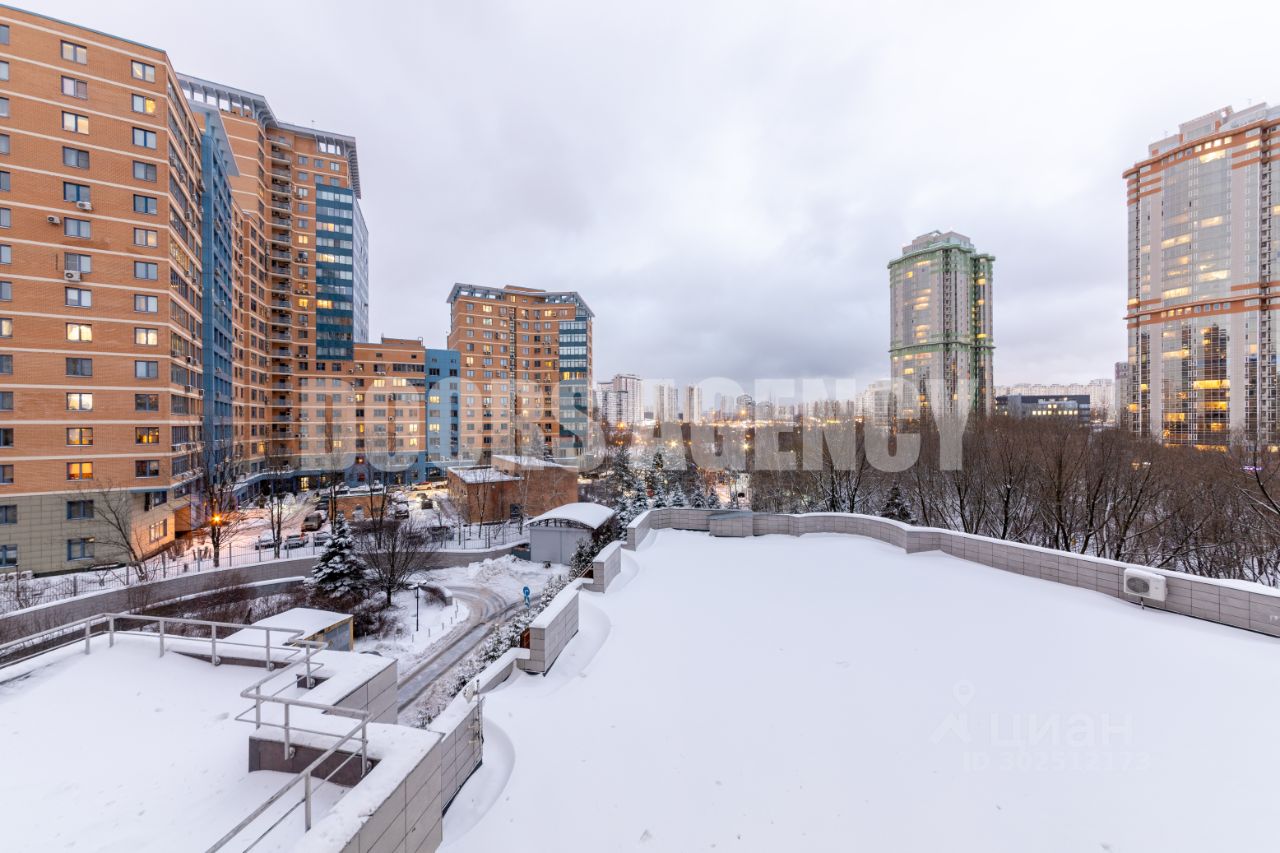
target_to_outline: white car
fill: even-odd
[[[255,548],[259,550],[270,548],[274,548],[277,540],[272,532],[268,531],[260,535],[255,542]]]

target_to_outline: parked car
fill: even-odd
[[[321,530],[314,533],[312,537],[312,541],[315,546],[322,546],[327,544],[332,538],[330,532]]]
[[[260,535],[255,542],[255,548],[260,550],[270,548],[274,548],[277,540],[272,532],[268,531]]]
[[[290,550],[306,546],[306,539],[301,533],[296,534],[288,534],[285,539],[283,545],[283,549]]]
[[[319,512],[312,512],[305,517],[300,528],[303,532],[316,531],[320,529],[324,521],[323,515]]]
[[[392,517],[396,520],[406,520],[410,518],[410,510],[407,505],[397,504],[392,511]]]

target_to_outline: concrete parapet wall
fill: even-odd
[[[564,648],[577,632],[579,625],[579,586],[583,581],[574,581],[557,595],[529,626],[529,658],[517,661],[517,665],[526,672],[545,674],[552,666]]]
[[[870,537],[913,553],[934,550],[993,568],[1092,590],[1135,603],[1142,600],[1123,591],[1123,572],[1132,565],[1087,555],[1065,552],[937,528],[916,527],[873,516],[833,513],[795,515],[666,508],[645,512],[628,526],[627,548],[636,549],[652,529],[710,529],[713,535],[803,535],[809,533],[839,533]],[[1280,592],[1255,584],[1198,577],[1179,572],[1141,567],[1165,575],[1168,593],[1166,602],[1147,601],[1145,606],[1280,637]]]
[[[315,563],[314,556],[298,559],[259,563],[225,569],[197,572],[71,598],[0,616],[0,642],[5,642],[71,625],[102,613],[137,611],[187,597],[239,585],[308,575]]]
[[[398,667],[395,658],[387,658],[388,665],[379,672],[374,677],[334,703],[339,707],[364,711],[369,714],[369,719],[374,722],[395,724],[398,719],[397,687],[398,679]]]
[[[592,568],[592,581],[582,587],[595,592],[605,592],[609,586],[621,571],[621,559],[622,541],[615,541],[605,546],[597,555],[593,561]]]

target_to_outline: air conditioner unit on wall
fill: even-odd
[[[1166,600],[1167,590],[1167,580],[1165,576],[1156,572],[1135,568],[1127,568],[1124,573],[1124,589],[1127,594],[1136,596],[1142,599],[1162,602]]]
[[[81,281],[82,275],[80,271],[76,270],[64,270],[64,278],[66,281],[77,282]]]
[[[61,217],[54,215],[48,215],[47,218],[47,222],[54,225],[61,224]]]
[[[84,211],[92,211],[93,208],[91,203],[88,201],[77,201],[76,204],[77,209]]]

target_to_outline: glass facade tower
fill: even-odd
[[[1181,124],[1177,134],[1149,145],[1147,157],[1125,172],[1128,192],[1128,380],[1122,390],[1126,424],[1132,431],[1170,443],[1216,448],[1225,446],[1232,434],[1257,436],[1270,443],[1277,442],[1276,319],[1267,299],[1276,249],[1271,237],[1280,220],[1280,207],[1271,190],[1277,169],[1269,149],[1280,137],[1280,109],[1261,104],[1239,112],[1225,108]]]
[[[957,411],[965,407],[989,414],[992,408],[993,388],[992,274],[995,257],[977,252],[969,238],[957,233],[935,231],[922,235],[903,248],[902,255],[889,263],[891,302],[891,376],[902,398],[897,401],[896,419],[915,420],[929,412]]]

